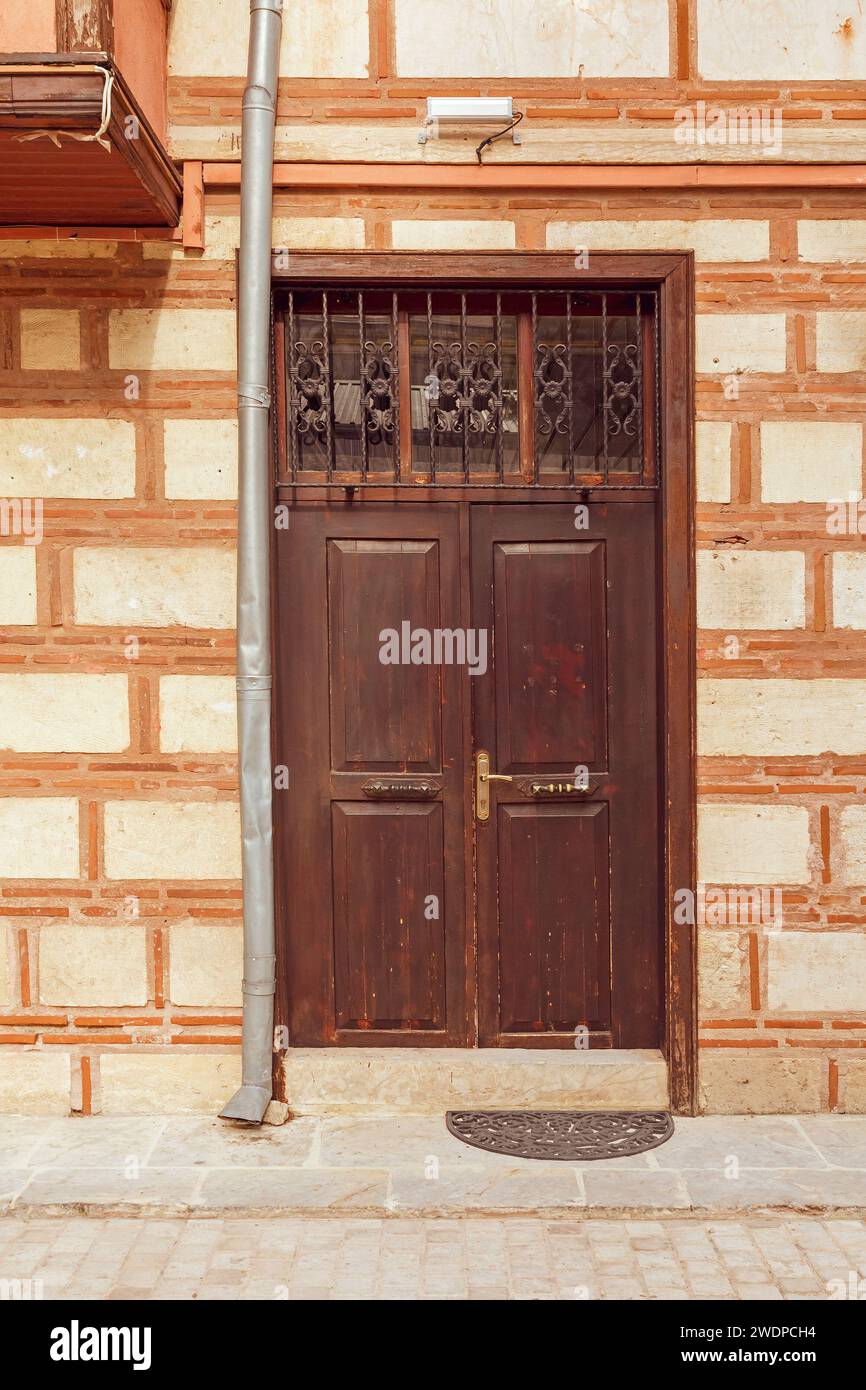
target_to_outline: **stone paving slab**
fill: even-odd
[[[297,1117],[284,1126],[248,1127],[203,1117],[0,1117],[0,1211],[66,1211],[176,1216],[193,1212],[381,1216],[455,1216],[493,1214],[615,1215],[645,1210],[660,1213],[733,1213],[766,1209],[851,1212],[866,1211],[866,1117],[819,1116],[715,1117],[677,1119],[675,1135],[666,1144],[632,1158],[577,1163],[522,1160],[466,1146],[447,1131],[443,1116]]]
[[[405,1216],[399,1220],[312,1216],[292,1219],[202,1216],[183,1219],[52,1217],[33,1212],[0,1219],[0,1268],[5,1279],[28,1281],[28,1297],[49,1299],[150,1300],[558,1300],[838,1300],[866,1295],[866,1221],[814,1217],[754,1216],[724,1219],[678,1218],[628,1220],[468,1217],[459,1220]]]

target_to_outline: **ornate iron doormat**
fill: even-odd
[[[666,1112],[484,1111],[453,1111],[446,1114],[447,1128],[454,1136],[470,1146],[522,1158],[571,1161],[599,1160],[636,1155],[661,1145],[674,1133],[673,1118]]]

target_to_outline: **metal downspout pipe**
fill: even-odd
[[[242,105],[241,205],[238,293],[238,372],[239,484],[237,609],[237,689],[242,845],[244,965],[243,992],[242,1085],[221,1112],[221,1117],[260,1123],[271,1099],[275,973],[274,905],[272,824],[270,597],[270,544],[273,513],[269,441],[270,324],[273,150],[283,0],[251,0],[247,82]]]

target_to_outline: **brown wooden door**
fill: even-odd
[[[575,1029],[586,1029],[592,1046],[658,1047],[661,994],[655,615],[654,508],[650,502],[592,503],[588,529],[577,530],[571,503],[364,502],[293,506],[289,531],[277,534],[277,729],[274,761],[288,767],[289,789],[276,795],[277,869],[282,922],[279,1017],[288,1021],[290,1044],[575,1046]],[[382,663],[382,632],[402,632],[474,628],[487,634],[487,668],[473,675],[460,664]],[[490,818],[479,821],[472,800],[474,758],[486,749],[494,773],[515,780],[490,782]],[[576,792],[546,790],[572,783],[584,767],[588,786]]]
[[[575,1046],[577,1028],[592,1046],[649,1047],[659,1046],[660,978],[653,506],[647,504],[592,504],[587,528],[577,530],[575,508],[569,505],[504,505],[472,507],[473,623],[492,632],[493,669],[475,684],[474,745],[490,754],[491,771],[514,781],[491,781],[489,819],[476,821],[479,1043],[487,1046]]]
[[[297,505],[278,544],[277,623],[278,712],[275,763],[287,765],[289,788],[276,795],[278,876],[287,930],[285,971],[291,1044],[465,1044],[470,1041],[466,949],[464,806],[467,772],[464,714],[465,672],[455,665],[383,664],[382,631],[455,629],[462,625],[458,509],[453,505],[393,505],[364,502],[351,506]]]

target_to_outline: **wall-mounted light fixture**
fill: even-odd
[[[511,131],[513,144],[518,145],[522,142],[516,127],[523,118],[523,112],[513,110],[512,97],[428,97],[425,125],[418,135],[418,144],[425,144],[429,138],[437,138],[442,132],[442,128],[472,125],[492,125],[500,128],[481,142],[475,151],[480,164],[482,148]]]

